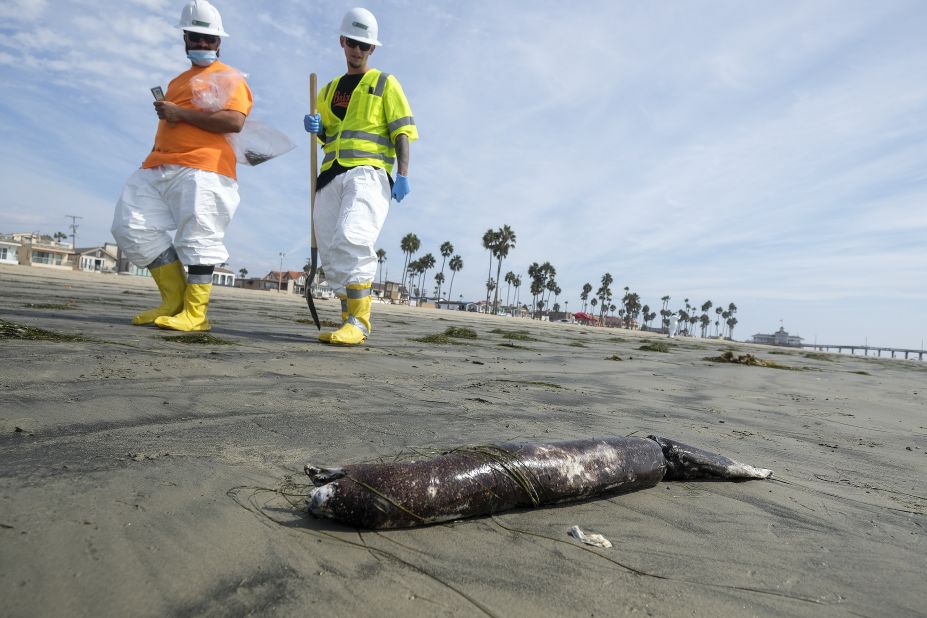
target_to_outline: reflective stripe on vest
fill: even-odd
[[[349,130],[342,130],[341,135],[342,139],[362,139],[374,142],[381,145],[389,147],[393,144],[388,137],[383,136],[373,133],[363,131]]]
[[[376,96],[381,97],[383,94],[387,80],[390,74],[382,72],[379,77],[375,89],[371,92]]]
[[[388,124],[388,129],[391,133],[396,130],[404,126],[415,125],[414,120],[411,116],[407,116],[396,120]]]

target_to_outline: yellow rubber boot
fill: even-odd
[[[211,327],[206,318],[206,313],[211,292],[212,284],[188,283],[184,295],[182,311],[174,316],[164,316],[156,319],[155,324],[160,328],[187,332],[208,331]]]
[[[344,296],[338,296],[341,302],[341,319],[342,325],[348,321],[348,311],[347,298]],[[334,331],[328,331],[319,333],[319,341],[327,343],[331,343],[331,336]]]
[[[364,342],[371,332],[371,282],[359,284],[348,284],[347,293],[348,316],[346,322],[338,330],[331,334],[329,343],[336,345],[358,345]]]
[[[145,325],[153,323],[158,317],[175,315],[183,309],[184,299],[184,293],[186,286],[186,275],[182,265],[178,260],[170,263],[150,269],[151,274],[158,286],[163,302],[157,307],[136,315],[131,322],[135,325]]]

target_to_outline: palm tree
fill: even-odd
[[[542,307],[546,306],[544,292],[556,286],[554,279],[556,275],[556,270],[549,262],[545,262],[541,265],[534,261],[528,269],[528,274],[532,281],[530,289],[533,298],[532,302],[535,309],[535,318],[540,319],[540,312]],[[552,284],[551,288],[548,288],[548,284]]]
[[[530,291],[532,296],[532,301],[533,311],[535,319],[540,319],[539,310],[539,306],[544,302],[541,300],[539,301],[538,297],[542,294],[544,289],[542,280],[535,276],[532,280],[530,287]],[[531,269],[529,267],[529,274]]]
[[[707,313],[703,313],[699,318],[701,327],[702,334],[702,338],[707,338],[707,330],[711,322],[710,318]]]
[[[712,301],[708,300],[700,306],[703,316],[699,318],[701,323],[702,329],[702,338],[707,337],[707,328],[710,324],[710,319],[707,314],[713,305]]]
[[[549,262],[545,261],[540,267],[540,272],[544,282],[542,287],[549,292],[544,306],[549,306],[550,294],[557,285],[555,279],[557,273],[555,267]],[[542,301],[545,301],[542,290]]]
[[[440,273],[436,273],[434,278],[437,285],[435,291],[437,300],[441,300],[440,293],[441,287],[445,279],[443,272],[438,272]]]
[[[516,291],[515,304],[517,307],[519,304],[520,292],[520,288],[522,284],[522,280],[520,275],[516,275],[513,280],[513,285]]]
[[[483,248],[489,251],[489,264],[487,278],[487,283],[491,278],[491,273],[493,257],[493,251],[495,244],[496,236],[496,232],[490,228],[483,234],[482,241]],[[490,299],[490,291],[487,285],[486,306],[488,307]]]
[[[662,328],[668,329],[669,323],[669,318],[672,312],[668,310],[668,303],[671,298],[668,294],[665,296],[661,297],[661,301],[662,305],[660,311]]]
[[[440,245],[440,252],[442,256],[442,263],[441,267],[442,281],[444,280],[443,275],[445,265],[445,261],[447,257],[451,256],[454,250],[453,245],[448,241],[446,241]],[[437,296],[440,297],[440,283],[439,288],[437,292]]]
[[[590,301],[590,304],[592,308],[593,313],[595,312],[595,308],[596,306],[598,301],[597,300],[594,296]]]
[[[376,250],[377,261],[380,274],[381,295],[385,294],[384,293],[383,282],[383,270],[382,265],[386,260],[386,251],[381,248]]]
[[[550,278],[545,285],[545,289],[548,291],[547,295],[546,306],[552,307],[551,299],[551,295],[555,294],[556,290],[560,289],[555,279]]]
[[[406,267],[408,290],[410,298],[414,296],[418,296],[418,292],[415,288],[415,279],[419,271],[420,265],[420,260],[413,260],[408,263]]]
[[[688,335],[688,325],[689,315],[684,308],[680,308],[677,312],[679,328],[678,326],[678,333]]]
[[[605,314],[607,310],[612,297],[612,293],[610,286],[613,281],[613,276],[609,273],[605,273],[601,280],[601,286],[596,294],[597,298],[601,301],[601,311],[600,318],[604,319]]]
[[[726,323],[729,328],[729,337],[733,340],[733,327],[737,324],[737,320],[734,316],[737,311],[737,307],[732,301],[728,307],[728,318],[726,319]]]
[[[421,245],[419,238],[414,233],[410,233],[402,238],[400,246],[406,257],[405,258],[403,268],[403,276],[401,286],[406,286],[406,275],[412,255],[418,251]]]
[[[715,322],[716,330],[716,337],[720,335],[720,318],[724,310],[721,306],[715,307],[716,318]]]
[[[636,319],[641,310],[640,299],[639,295],[635,292],[627,291],[622,301],[625,311],[624,317],[626,328],[631,328],[631,321]]]
[[[515,247],[516,241],[516,235],[509,225],[504,225],[496,231],[496,235],[493,252],[497,260],[497,268],[496,281],[500,281],[501,267],[502,261],[507,257],[509,250]],[[498,285],[495,290],[495,295],[493,303],[493,312],[498,313],[499,290]]]
[[[427,296],[424,292],[424,286],[425,276],[428,271],[436,265],[436,260],[431,253],[427,253],[419,259],[419,273],[420,277],[419,282],[419,289],[422,290],[422,295]]]
[[[514,272],[508,271],[505,276],[504,280],[507,285],[506,306],[510,306],[510,293],[513,282],[514,283],[516,276]]]
[[[452,276],[449,288],[448,298],[451,299],[452,297],[452,293],[451,295],[455,275],[463,268],[463,263],[462,258],[458,255],[454,255],[450,260],[448,265],[452,273]]]
[[[239,269],[239,277],[243,279],[246,277],[249,271],[245,268],[244,267]]]
[[[587,303],[589,296],[589,294],[593,289],[591,284],[587,282],[587,283],[583,285],[582,292],[580,298],[583,302],[583,312],[585,312],[587,307]]]
[[[729,330],[729,338],[733,340],[733,330],[738,322],[737,318],[732,316],[728,318],[726,322],[728,326]]]

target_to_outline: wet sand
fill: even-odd
[[[927,521],[927,363],[807,352],[716,341],[376,304],[373,336],[365,346],[348,350],[319,344],[304,299],[275,293],[215,288],[209,312],[219,344],[181,344],[172,333],[129,325],[130,317],[160,300],[152,280],[0,265],[0,319],[12,323],[79,337],[79,341],[0,338],[0,596],[5,616],[175,616],[278,615],[366,616],[863,615],[921,616],[927,606],[925,525]],[[282,496],[275,488],[307,484],[302,466],[366,461],[412,449],[507,441],[541,441],[651,433],[671,437],[775,472],[771,481],[661,483],[653,489],[570,505],[521,511],[410,530],[365,533],[306,516],[298,495]],[[729,349],[787,366],[781,369],[706,361]],[[414,341],[453,327],[473,328],[478,338],[441,344]],[[611,540],[610,550],[581,545],[566,534],[573,524]],[[322,320],[337,320],[338,304],[317,300]],[[639,349],[657,341],[669,345],[667,353]],[[515,330],[529,339],[507,338]]]

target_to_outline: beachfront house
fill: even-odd
[[[228,287],[235,287],[235,283],[236,277],[234,273],[224,265],[215,267],[213,274],[213,285]]]
[[[388,280],[382,283],[378,282],[373,282],[371,292],[374,299],[395,304],[404,302],[408,300],[409,296],[407,288],[400,283]]]
[[[10,236],[12,241],[20,243],[20,247],[17,252],[19,264],[43,267],[64,270],[72,270],[74,265],[72,248],[70,244],[61,242],[47,235],[35,233],[15,233]]]
[[[436,308],[439,309],[450,310],[465,311],[468,304],[464,302],[460,301],[456,301],[440,300],[435,303]]]
[[[12,236],[6,235],[0,235],[0,264],[19,264],[18,252],[21,246],[21,242],[13,240]]]
[[[117,255],[118,251],[116,243],[104,243],[104,245],[94,247],[78,248],[74,250],[74,262],[79,270],[86,272],[111,273],[116,272],[118,262]]]

